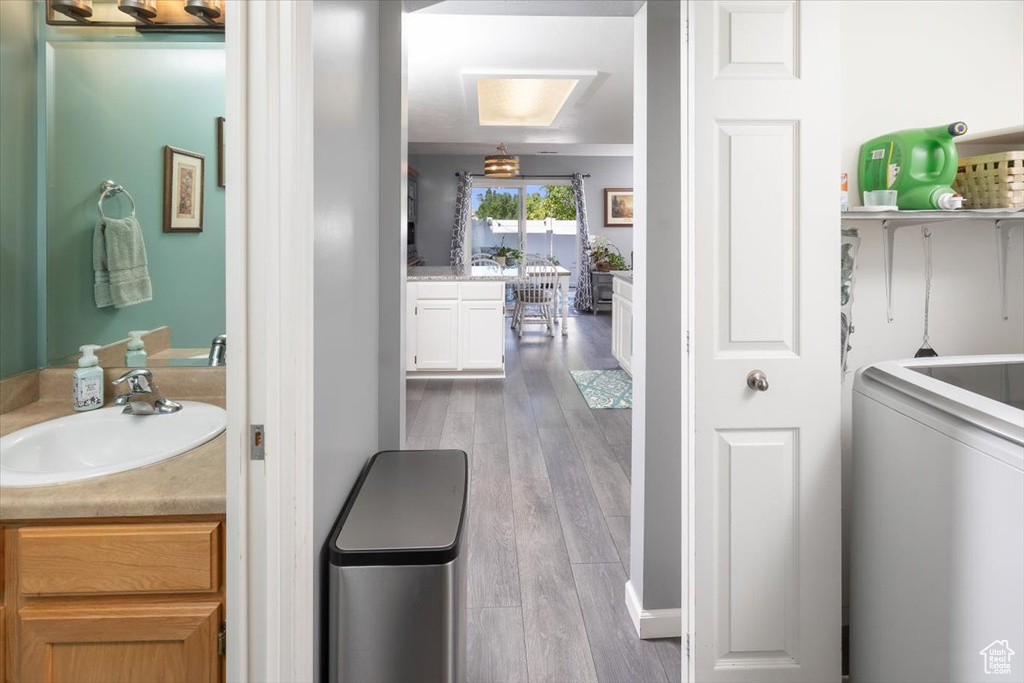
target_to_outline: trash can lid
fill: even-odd
[[[331,563],[338,566],[397,565],[422,565],[445,564],[458,556],[467,503],[468,465],[466,453],[458,450],[388,451],[376,454],[364,469],[343,508],[330,538],[328,547]]]

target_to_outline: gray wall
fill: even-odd
[[[634,38],[635,97],[634,138],[637,181],[646,185],[638,199],[637,273],[634,279],[634,348],[644,349],[639,356],[634,352],[634,385],[631,540],[630,580],[644,610],[681,608],[682,502],[682,361],[683,335],[681,294],[683,290],[682,167],[682,140],[681,3],[673,2],[648,3],[637,16]],[[647,64],[657,64],[659,68],[648,70]]]
[[[408,134],[406,85],[407,81],[407,51],[402,30],[403,12],[401,2],[382,3],[380,10],[379,66],[380,70],[380,151],[379,236],[380,260],[379,353],[378,366],[380,398],[379,403],[379,449],[396,450],[402,448],[405,442],[406,371],[405,360],[405,330],[407,250],[407,142]]]
[[[37,96],[36,7],[30,0],[5,0],[0,3],[0,320],[0,377],[18,373],[38,366],[38,325],[37,310],[39,290],[37,279],[37,161],[36,142]]]
[[[315,385],[314,540],[319,551],[365,461],[378,449],[378,402],[379,204],[379,34],[380,8],[376,2],[324,0],[315,3],[313,46],[314,90],[314,221],[314,296],[316,381]],[[315,605],[321,605],[322,565],[318,563],[314,579]],[[320,662],[320,638],[315,642],[315,661]]]
[[[447,265],[449,256],[456,189],[455,171],[482,172],[483,158],[478,155],[430,155],[410,154],[408,163],[419,172],[419,219],[417,223],[417,249],[427,265]],[[615,244],[628,262],[633,248],[633,228],[604,228],[603,203],[603,190],[607,187],[633,187],[633,163],[631,157],[533,155],[521,157],[521,173],[529,175],[561,175],[576,172],[590,173],[592,177],[585,181],[585,192],[590,233],[605,236]]]

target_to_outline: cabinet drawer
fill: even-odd
[[[464,282],[459,284],[459,298],[464,301],[478,300],[495,301],[502,301],[504,297],[505,286],[504,282]]]
[[[417,282],[417,298],[423,300],[454,300],[458,299],[459,293],[459,282]]]
[[[625,281],[620,278],[614,278],[613,283],[613,292],[620,295],[626,299],[632,301],[632,284]]]
[[[17,555],[21,593],[29,595],[126,594],[136,593],[215,592],[219,589],[219,522],[211,521],[181,523],[88,525],[53,527],[27,527],[19,530]]]

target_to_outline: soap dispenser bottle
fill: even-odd
[[[146,367],[147,363],[147,357],[142,336],[147,331],[129,331],[130,338],[127,344],[127,349],[125,357],[125,363],[126,367]]]
[[[102,407],[104,400],[104,376],[103,371],[98,364],[99,360],[95,355],[95,351],[101,347],[97,345],[85,345],[80,347],[82,355],[78,362],[79,368],[75,370],[73,379],[74,391],[74,410],[79,411],[93,410]]]

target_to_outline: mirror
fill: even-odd
[[[81,344],[114,345],[126,341],[130,330],[150,330],[154,348],[147,347],[151,365],[206,365],[213,338],[225,332],[225,191],[221,183],[225,94],[225,55],[222,35],[144,34],[115,29],[48,27],[37,8],[33,36],[14,35],[15,23],[4,29],[3,194],[4,346],[0,377],[40,366],[75,363]],[[126,223],[105,223],[102,232],[106,272],[94,252],[102,182],[110,180],[125,191],[110,193],[101,206],[108,219],[127,219],[134,212],[144,246],[144,256]],[[18,44],[31,41],[33,50],[17,51]],[[8,45],[23,58],[8,60]],[[35,40],[45,43],[36,52]]]

